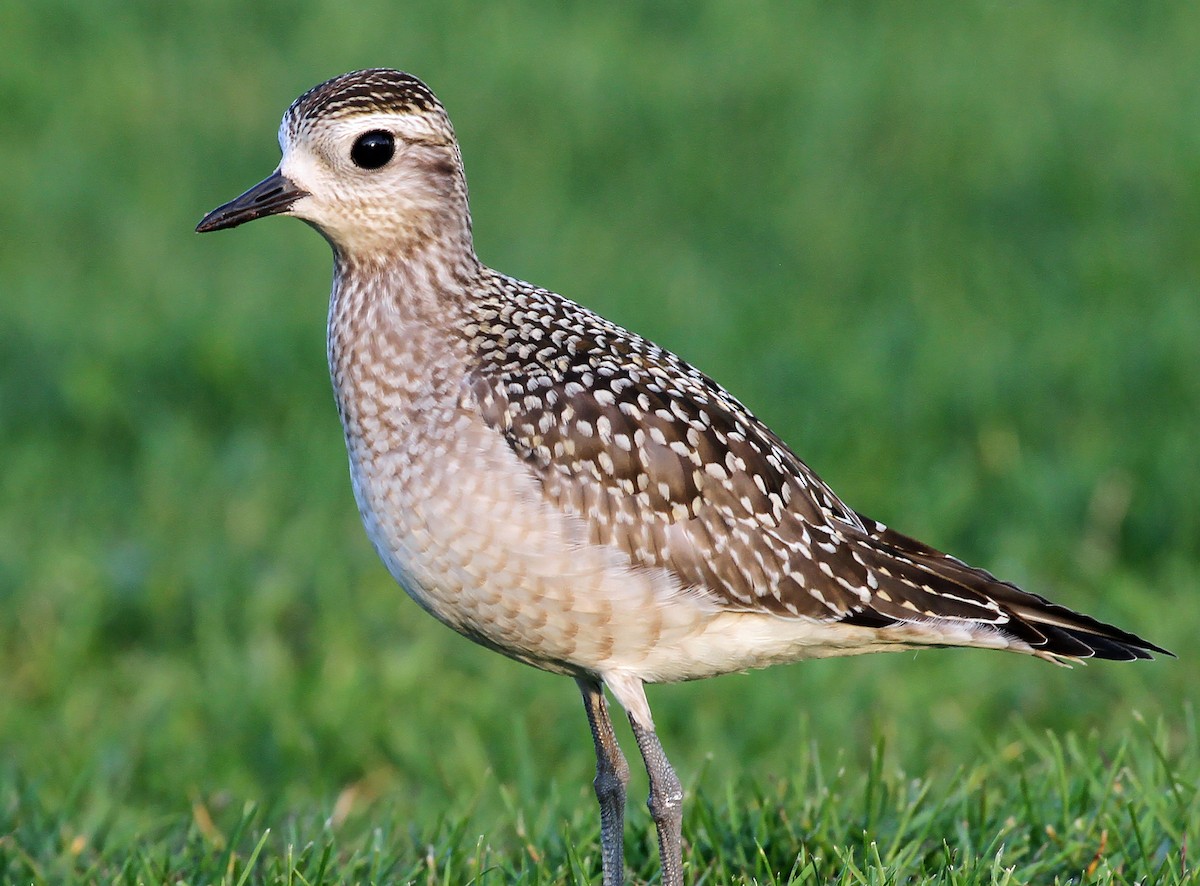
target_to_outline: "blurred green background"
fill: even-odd
[[[1136,710],[1181,731],[1199,678],[1193,643],[1200,623],[1200,6],[1193,3],[942,3],[644,2],[613,4],[55,2],[40,0],[0,10],[0,776],[96,819],[138,826],[187,810],[194,800],[329,809],[344,788],[392,800],[418,825],[472,807],[481,832],[511,828],[510,805],[532,817],[553,791],[590,805],[591,744],[574,685],[479,650],[421,614],[380,567],[358,523],[325,367],[323,333],[331,261],[326,244],[305,226],[279,219],[204,238],[191,233],[199,218],[273,169],[279,116],[301,90],[347,69],[385,64],[418,73],[447,104],[464,149],[480,257],[499,269],[560,291],[676,350],[742,397],[856,508],[1042,593],[1131,629],[1181,654],[1180,661],[1062,670],[1014,656],[958,650],[805,664],[649,692],[664,743],[687,784],[788,776],[808,748],[861,761],[880,735],[898,767],[959,766],[1022,725],[1124,736]]]

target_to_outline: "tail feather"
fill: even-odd
[[[1152,658],[1151,653],[1173,655],[1169,651],[1130,632],[1048,600],[1038,595],[1020,590],[1008,583],[994,582],[992,597],[1011,617],[1004,627],[1016,634],[1022,627],[1046,638],[1042,643],[1027,641],[1037,649],[1053,654],[1126,661]],[[1070,652],[1066,649],[1081,645],[1087,650],[1083,653]]]
[[[1042,658],[1074,660],[1093,658],[1119,661],[1150,660],[1153,652],[1174,657],[1173,653],[1132,633],[1024,590],[871,520],[863,518],[870,537],[886,555],[898,555],[934,579],[966,589],[998,607],[1000,618],[972,619],[1021,643],[1032,653]],[[910,621],[893,607],[869,605],[845,619],[849,623],[880,627]],[[949,610],[923,614],[950,620],[963,620],[959,612]]]

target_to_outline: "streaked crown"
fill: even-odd
[[[410,74],[392,69],[376,68],[347,73],[333,78],[310,89],[294,101],[284,116],[282,128],[293,135],[316,123],[324,123],[347,118],[364,118],[376,115],[417,118],[425,122],[445,140],[453,140],[454,134],[444,107],[430,89],[421,80]]]

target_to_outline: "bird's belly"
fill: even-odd
[[[423,608],[460,633],[512,657],[547,670],[572,674],[599,674],[615,668],[636,670],[659,649],[700,633],[715,613],[710,603],[681,589],[666,570],[634,568],[620,551],[589,543],[581,523],[547,503],[536,480],[498,436],[468,416],[460,414],[446,433],[431,434],[425,429],[411,446],[393,436],[387,448],[371,445],[369,438],[347,435],[354,489],[367,533],[392,575]]]

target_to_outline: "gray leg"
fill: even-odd
[[[663,886],[683,886],[681,833],[683,794],[681,785],[664,752],[652,726],[643,726],[631,712],[629,719],[644,760],[649,778],[649,798],[647,804],[656,827],[660,852]]]
[[[624,883],[623,868],[623,843],[624,809],[629,772],[629,767],[616,740],[602,688],[599,682],[579,677],[577,682],[583,697],[595,745],[597,764],[594,786],[600,808],[603,882],[604,886],[620,886]]]

